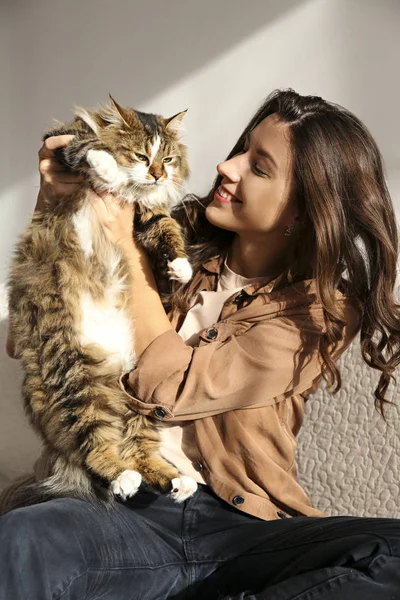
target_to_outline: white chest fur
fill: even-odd
[[[131,370],[134,366],[135,360],[133,345],[133,332],[132,319],[128,316],[121,303],[121,297],[126,289],[126,283],[118,268],[120,260],[117,250],[111,250],[102,257],[106,262],[105,266],[108,272],[107,282],[104,292],[104,298],[100,301],[95,301],[89,291],[83,291],[80,296],[80,313],[77,317],[76,325],[80,342],[84,347],[90,344],[95,344],[101,346],[107,354],[109,364],[118,367],[123,371]],[[92,219],[96,217],[87,206],[73,217],[73,223],[82,251],[87,259],[93,254],[95,245]]]
[[[108,362],[113,365],[121,363],[121,372],[131,370],[134,366],[134,357],[133,344],[132,325],[131,321],[122,309],[119,309],[110,302],[105,301],[101,303],[95,302],[90,294],[87,292],[82,294],[80,305],[81,311],[80,334],[80,341],[83,346],[94,343],[102,347],[106,352],[108,356]]]

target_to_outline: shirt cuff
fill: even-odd
[[[193,349],[187,346],[177,332],[171,329],[158,336],[144,351],[138,361],[136,366],[132,371],[122,374],[119,380],[120,387],[130,399],[130,403],[137,412],[163,420],[175,418],[172,411],[181,379],[191,361]],[[163,398],[161,402],[157,399],[156,390],[162,382]],[[165,384],[170,380],[170,385]]]

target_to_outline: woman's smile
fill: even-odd
[[[218,202],[225,204],[230,204],[234,202],[240,202],[240,200],[231,194],[230,194],[221,184],[215,192],[214,197]]]

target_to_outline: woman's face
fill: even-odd
[[[283,234],[286,228],[293,223],[297,215],[292,192],[293,172],[291,147],[288,127],[281,122],[275,113],[264,119],[250,134],[243,151],[217,166],[218,173],[222,176],[222,181],[206,211],[206,217],[215,226],[244,235],[249,234],[253,235],[274,233]]]

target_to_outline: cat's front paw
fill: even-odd
[[[138,490],[140,486],[142,478],[139,472],[129,469],[122,472],[115,480],[111,482],[111,489],[114,495],[120,496],[124,501],[128,498],[134,495]]]
[[[168,261],[168,274],[172,280],[177,280],[183,283],[187,283],[191,278],[193,273],[192,268],[189,262],[186,258],[177,258],[172,261]]]
[[[90,149],[87,153],[86,159],[89,165],[102,180],[107,183],[114,183],[118,176],[118,165],[113,156],[111,156],[107,151],[97,150]]]
[[[192,477],[188,476],[180,476],[182,477],[175,478],[171,480],[172,490],[170,496],[178,503],[182,502],[194,494],[198,487],[196,481]]]

